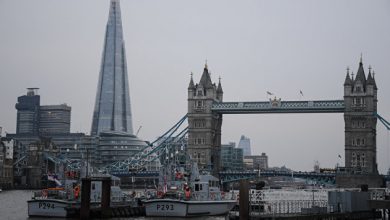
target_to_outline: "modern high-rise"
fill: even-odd
[[[242,148],[243,150],[243,155],[246,156],[250,156],[251,154],[251,150],[250,139],[247,137],[243,135],[242,135],[239,142],[238,147],[238,148]]]
[[[222,144],[221,147],[221,170],[226,170],[224,171],[233,170],[242,170],[243,168],[243,149],[234,147],[237,145],[233,142],[229,142],[229,144]]]
[[[17,110],[17,125],[16,134],[21,135],[46,135],[44,136],[55,134],[66,134],[70,133],[71,107],[65,104],[57,105],[50,105],[40,106],[40,97],[38,94],[38,88],[27,88],[27,94],[22,96],[18,97],[18,102],[15,106]]]
[[[104,46],[98,84],[94,111],[91,131],[91,135],[98,135],[102,132],[112,131],[123,132],[131,134],[133,133],[131,112],[128,79],[126,60],[125,49],[123,37],[122,24],[119,0],[111,0],[110,5],[108,21],[106,27]]]
[[[44,134],[59,134],[70,133],[71,110],[71,107],[65,104],[60,104],[62,105],[50,105],[40,106],[39,123],[39,133]]]
[[[17,117],[16,134],[21,134],[38,135],[39,131],[39,115],[40,101],[40,97],[38,94],[38,88],[27,88],[27,94],[22,96],[18,97],[18,103],[14,106],[17,110]]]

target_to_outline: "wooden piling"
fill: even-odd
[[[89,219],[90,217],[90,202],[91,184],[91,179],[87,178],[82,178],[81,197],[81,202],[80,215],[80,219]]]
[[[248,220],[249,218],[249,184],[247,180],[240,180],[239,195],[239,216],[240,220]]]
[[[102,181],[102,197],[101,201],[102,217],[109,217],[110,213],[110,200],[111,194],[110,196],[111,190],[111,178],[109,177],[105,178],[104,178],[100,181]]]

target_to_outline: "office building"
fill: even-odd
[[[40,106],[39,113],[40,111],[39,120],[39,133],[44,134],[53,134],[70,133],[71,111],[71,107],[70,107],[65,104],[60,104],[62,105],[52,105]]]
[[[250,139],[247,137],[243,135],[242,135],[239,142],[238,147],[239,148],[243,149],[243,152],[244,156],[250,156],[251,154],[251,148]]]
[[[246,169],[252,170],[252,169],[256,170],[261,169],[259,170],[264,170],[268,169],[268,156],[264,153],[260,154],[262,155],[258,155],[244,156],[245,165]]]
[[[108,21],[106,27],[104,46],[101,66],[98,83],[96,98],[91,131],[91,135],[98,135],[102,132],[113,131],[133,134],[132,119],[130,104],[129,88],[128,81],[127,68],[122,26],[121,15],[119,0],[111,0],[110,5]]]
[[[38,135],[39,129],[39,113],[40,101],[40,97],[37,92],[38,92],[38,88],[27,88],[27,95],[25,95],[18,97],[18,101],[15,107],[17,110],[17,119],[16,134],[23,134]]]
[[[243,150],[240,148],[236,148],[235,145],[237,145],[233,142],[231,142],[228,144],[221,145],[221,170],[242,170],[243,168]]]

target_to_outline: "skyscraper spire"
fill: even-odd
[[[94,111],[91,132],[92,135],[97,135],[103,131],[115,131],[124,132],[132,134],[133,132],[131,112],[127,70],[125,50],[123,36],[120,6],[119,0],[110,0],[109,18],[106,27],[105,38],[98,84]]]

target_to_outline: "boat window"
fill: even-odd
[[[204,184],[200,184],[200,189],[202,192],[202,185]]]
[[[199,191],[199,185],[197,184],[195,184],[195,191]]]

